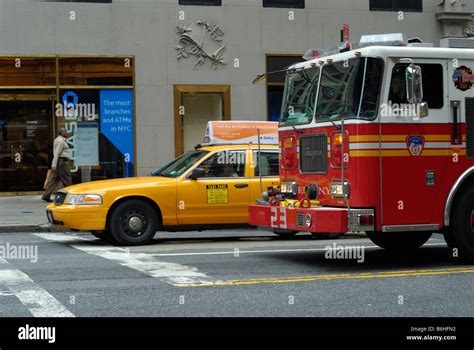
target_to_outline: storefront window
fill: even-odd
[[[72,171],[79,180],[81,167],[92,167],[91,180],[134,176],[134,127],[133,104],[133,91],[129,89],[60,89],[61,101],[56,106],[55,112],[60,124],[65,126],[71,135],[69,143],[73,149],[73,161],[75,166]]]
[[[60,127],[66,127],[70,135],[68,141],[73,151],[72,171],[74,183],[92,180],[135,176],[135,129],[134,101],[133,82],[134,78],[133,57],[58,57],[22,57],[18,60],[14,57],[0,57],[0,192],[42,191],[47,170],[51,167],[52,155],[52,144]]]
[[[0,86],[4,87],[7,86],[56,86],[56,74],[55,69],[56,67],[55,58],[41,58],[21,57],[0,57]]]
[[[66,58],[59,58],[59,84],[69,86],[77,85],[82,86],[129,86],[133,85],[133,67],[131,58],[100,58],[68,57]]]

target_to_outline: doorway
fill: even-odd
[[[50,152],[53,139],[53,108],[54,98],[53,91],[49,92],[42,91],[37,93],[20,93],[0,94],[0,192],[41,191],[48,170],[50,166],[51,156]]]
[[[208,121],[217,120],[230,120],[230,85],[174,85],[175,125],[175,156],[179,156],[202,141]]]

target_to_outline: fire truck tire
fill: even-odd
[[[297,234],[299,232],[297,231],[282,229],[273,229],[273,233],[277,235],[282,238],[286,239],[291,238]]]
[[[429,240],[433,232],[399,232],[395,233],[391,232],[390,233],[384,232],[376,232],[373,231],[369,232],[365,232],[371,241],[380,247],[392,251],[403,251],[416,249],[420,247]]]
[[[461,193],[459,198],[456,201],[452,212],[450,233],[451,233],[454,240],[459,251],[459,257],[464,261],[470,263],[474,263],[474,230],[472,221],[472,217],[474,209],[474,187],[469,187]]]
[[[446,230],[448,231],[443,232],[443,236],[448,247],[452,249],[457,248],[457,244],[455,240],[453,232],[450,230]]]
[[[342,234],[344,233],[312,233],[313,238],[318,239],[322,239],[320,240],[327,239],[337,239],[344,235]]]

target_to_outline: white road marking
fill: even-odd
[[[197,268],[174,263],[158,261],[151,254],[139,253],[132,253],[129,249],[105,245],[85,245],[71,244],[71,247],[89,254],[113,261],[123,266],[128,267],[162,280],[176,286],[183,286],[188,284],[213,283],[225,283],[219,280],[216,280],[204,273],[200,272]],[[71,243],[71,235],[66,240],[63,233],[37,233],[35,235],[44,239],[57,242],[67,242]]]
[[[8,288],[11,293],[17,297],[24,306],[26,306],[34,317],[74,317],[74,315],[62,304],[48,292],[37,284],[27,275],[13,266],[4,259],[0,258],[0,281]],[[2,291],[0,296],[11,295],[4,291]]]
[[[201,252],[179,253],[159,253],[149,254],[149,255],[161,257],[172,256],[188,256],[211,255],[234,255],[237,251],[239,254],[264,253],[270,253],[303,252],[308,252],[312,251],[317,252],[319,251],[324,252],[328,249],[324,248],[299,248],[297,249],[279,249],[257,250],[240,250],[209,252]],[[356,244],[341,244],[337,246],[355,246],[359,248],[369,249],[380,248],[376,245],[364,246],[360,246]],[[441,243],[432,243],[428,244],[424,244],[424,246],[444,246],[447,244]],[[332,244],[328,246],[332,248]]]
[[[58,242],[69,243],[71,247],[76,249],[117,263],[123,266],[128,267],[162,280],[175,286],[182,286],[211,283],[216,284],[220,283],[225,284],[227,283],[221,280],[216,280],[200,271],[195,267],[186,266],[176,263],[165,262],[156,260],[155,257],[187,256],[208,255],[225,255],[236,254],[235,250],[228,251],[210,252],[170,253],[136,253],[132,252],[127,248],[123,248],[106,245],[95,245],[74,244],[74,240],[97,242],[97,240],[87,238],[63,233],[35,233],[35,235],[46,240]],[[322,248],[277,249],[259,250],[238,250],[238,254],[245,253],[269,253],[321,251],[320,252],[326,251],[326,247]],[[428,243],[424,246],[445,246],[445,243]],[[363,245],[364,249],[371,249],[380,247],[373,245]],[[353,246],[357,244],[345,244],[351,246]]]

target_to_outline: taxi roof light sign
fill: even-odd
[[[278,122],[244,121],[209,121],[207,125],[204,139],[201,145],[237,144],[258,144],[258,134],[260,134],[260,144],[264,145],[278,145]]]

